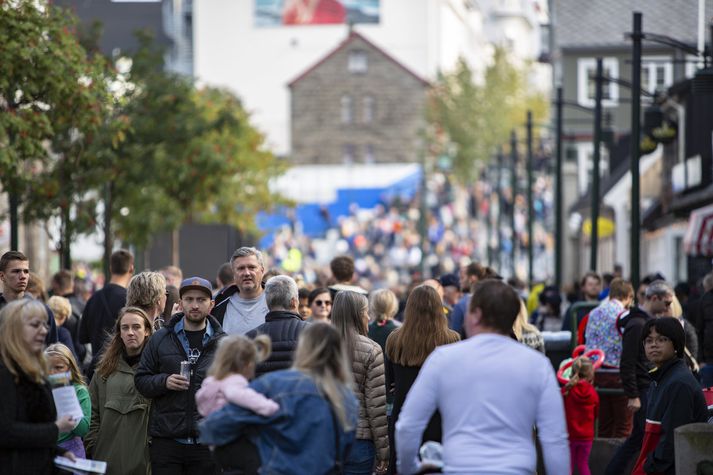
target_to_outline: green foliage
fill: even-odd
[[[2,67],[0,78],[0,178],[4,187],[23,190],[49,162],[51,150],[46,141],[54,138],[56,134],[97,124],[100,120],[101,111],[94,99],[103,92],[101,82],[93,81],[100,64],[88,61],[74,34],[74,21],[64,10],[50,6],[40,8],[32,0],[0,1],[0,63]]]
[[[61,223],[60,249],[68,246],[78,234],[95,231],[100,200],[108,204],[112,217],[111,234],[140,248],[146,246],[156,232],[174,230],[187,221],[227,223],[246,231],[255,231],[255,213],[286,202],[268,189],[269,180],[284,172],[284,164],[265,149],[263,136],[250,125],[250,117],[235,96],[224,90],[208,88],[197,90],[190,79],[163,71],[163,52],[154,47],[150,34],[138,32],[140,46],[130,59],[122,58],[114,66],[99,54],[98,44],[102,29],[98,23],[78,28],[75,19],[66,11],[50,5],[41,7],[33,0],[0,0],[0,183],[5,190],[15,191],[22,199],[25,219],[46,221],[56,217]]]
[[[506,50],[496,48],[492,62],[487,68],[481,81],[476,81],[471,70],[463,60],[459,61],[454,71],[441,76],[432,90],[427,110],[427,117],[431,132],[427,137],[430,144],[430,153],[437,155],[452,154],[454,175],[465,184],[477,175],[477,167],[489,162],[498,146],[507,144],[511,129],[518,129],[521,137],[527,109],[532,110],[535,123],[543,122],[549,110],[546,98],[542,95],[531,91],[527,80],[528,68],[519,68],[510,61]]]
[[[237,98],[226,90],[207,88],[198,91],[188,78],[162,71],[159,53],[152,46],[150,39],[144,35],[141,39],[142,46],[133,57],[130,78],[135,87],[128,100],[117,111],[119,128],[108,134],[105,140],[112,157],[107,179],[113,184],[113,207],[117,237],[140,247],[147,246],[156,232],[174,230],[187,221],[225,223],[246,231],[255,231],[255,213],[283,203],[283,199],[269,191],[268,181],[284,171],[283,165],[270,153],[264,149],[263,136],[250,125],[248,115]]]

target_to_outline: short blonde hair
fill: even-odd
[[[56,319],[63,321],[68,318],[72,311],[71,304],[67,298],[59,296],[53,296],[47,301],[47,305],[52,311]]]
[[[155,310],[160,298],[166,294],[166,279],[162,273],[146,271],[135,275],[131,279],[127,287],[126,307],[138,307],[149,313]]]
[[[45,305],[41,302],[36,300],[22,299],[8,303],[0,312],[0,358],[5,366],[14,377],[16,383],[22,374],[37,384],[42,384],[47,372],[46,362],[43,353],[32,353],[25,344],[23,334],[24,321],[39,317],[45,322],[49,318]]]

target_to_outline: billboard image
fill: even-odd
[[[255,25],[259,27],[273,27],[277,26],[343,24],[369,23],[374,24],[379,23],[379,6],[380,0],[255,0]]]

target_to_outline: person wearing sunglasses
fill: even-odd
[[[331,318],[332,301],[329,289],[325,288],[316,288],[308,295],[308,304],[310,308],[311,314],[307,321],[310,322],[315,322],[320,321],[329,322]]]

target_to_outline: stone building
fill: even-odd
[[[429,83],[357,32],[352,31],[341,44],[315,64],[289,83],[291,95],[291,161],[295,164],[337,164],[418,162],[422,143],[421,137],[425,126],[425,104]]]

